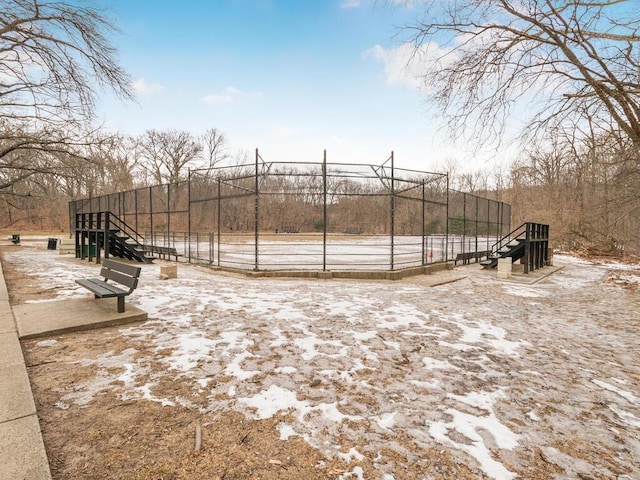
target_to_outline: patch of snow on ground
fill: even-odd
[[[629,402],[633,404],[637,403],[638,399],[635,395],[631,393],[614,386],[606,382],[597,379],[593,379],[592,382],[602,388],[615,393]]]

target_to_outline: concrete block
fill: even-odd
[[[70,239],[62,238],[58,240],[58,246],[59,254],[75,254],[75,239]]]
[[[2,400],[0,403],[0,424],[4,422],[36,413],[36,407],[32,396],[31,387],[29,382],[25,365],[20,365],[0,366],[0,390],[2,392]]]
[[[2,461],[2,478],[9,479],[51,480],[51,474],[37,416],[32,415],[0,424],[0,457]]]
[[[498,266],[497,277],[502,279],[506,279],[511,278],[512,274],[512,261],[511,257],[502,258],[498,259]]]
[[[160,274],[161,276],[165,275],[167,279],[177,278],[177,265],[164,265],[160,266]]]

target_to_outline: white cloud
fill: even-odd
[[[209,104],[217,104],[230,103],[232,100],[232,96],[228,94],[224,94],[220,95],[211,94],[204,97],[202,99],[203,102]]]
[[[204,97],[202,99],[203,102],[209,104],[217,104],[230,103],[236,99],[244,97],[249,98],[258,98],[262,97],[262,92],[254,92],[246,93],[234,86],[227,86],[222,94],[211,94]]]
[[[340,7],[344,9],[353,9],[358,8],[363,4],[362,0],[343,0]],[[412,9],[414,7],[417,0],[391,0],[392,5],[397,5],[408,9]],[[376,0],[369,0],[374,2]]]
[[[358,8],[360,5],[360,0],[344,0],[342,4],[341,3],[341,8],[347,9]]]
[[[150,83],[146,81],[143,77],[141,77],[132,82],[132,86],[135,92],[141,95],[152,95],[160,92],[164,90],[164,86],[158,83]]]
[[[227,92],[232,95],[242,95],[243,93],[242,91],[237,88],[233,86],[230,86],[226,87],[226,92]]]
[[[410,43],[405,43],[395,48],[387,49],[379,45],[377,45],[363,53],[364,58],[373,58],[380,61],[384,64],[384,69],[386,80],[389,85],[402,85],[414,88],[419,88],[423,87],[422,78],[427,69],[435,63],[441,61],[443,56],[450,51],[446,49],[443,49],[436,43],[429,42],[416,49],[414,45]]]

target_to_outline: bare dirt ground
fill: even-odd
[[[434,287],[429,276],[390,282],[246,279],[181,265],[178,280],[159,281],[157,266],[145,266],[139,288],[129,301],[148,311],[150,320],[142,324],[22,342],[54,479],[114,478],[133,479],[513,479],[640,479],[640,321],[640,266],[589,262],[559,256],[563,269],[530,286],[522,280],[502,281],[475,265],[455,269],[462,280]],[[94,267],[28,246],[4,248],[0,253],[12,304],[87,295],[72,282],[84,272],[96,274]],[[202,448],[195,450],[196,429],[202,432]]]

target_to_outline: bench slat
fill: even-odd
[[[136,288],[138,282],[138,278],[127,275],[115,270],[111,270],[106,268],[102,268],[100,275],[106,279],[114,281],[124,286],[128,287],[131,292]]]
[[[97,296],[102,298],[106,298],[126,295],[128,292],[119,288],[109,284],[99,279],[79,279],[75,281],[75,282],[89,290]]]
[[[112,270],[116,270],[125,274],[132,277],[139,277],[141,271],[141,267],[136,266],[114,261],[109,259],[103,259],[102,266],[103,268],[107,268]]]

